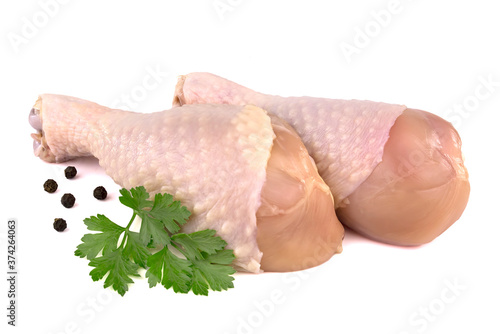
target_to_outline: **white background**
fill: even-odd
[[[498,157],[500,90],[500,22],[494,1],[391,1],[251,1],[239,0],[171,1],[32,1],[3,2],[0,9],[1,35],[1,162],[2,172],[0,197],[1,245],[0,323],[2,333],[72,333],[166,332],[174,330],[186,333],[382,333],[386,334],[443,333],[500,333],[500,295],[498,261],[500,250]],[[78,96],[105,105],[146,112],[170,108],[176,76],[196,71],[210,71],[264,93],[364,99],[396,103],[433,112],[454,122],[461,136],[472,189],[469,204],[461,219],[434,242],[418,248],[400,248],[369,241],[351,232],[345,237],[344,252],[314,270],[286,274],[236,275],[235,289],[205,297],[175,294],[160,287],[149,289],[145,280],[138,280],[124,297],[102,288],[102,282],[92,282],[86,260],[75,257],[73,251],[86,230],[81,220],[101,212],[114,220],[126,223],[130,213],[118,203],[118,188],[92,158],[58,165],[45,163],[34,157],[27,116],[38,94],[46,92]],[[17,328],[7,327],[6,224],[10,217],[18,220],[18,269]],[[70,210],[60,206],[59,197],[67,191],[76,195],[78,204]],[[101,203],[91,197],[93,188],[104,184],[110,192],[109,199]],[[54,195],[43,192],[42,183],[50,177],[59,181],[59,189]],[[54,232],[52,222],[55,217],[65,217],[70,227],[63,233]],[[65,180],[63,170],[69,164],[76,165],[80,173],[75,180]],[[148,90],[143,85],[144,80],[149,80]],[[343,53],[349,46],[352,54]]]

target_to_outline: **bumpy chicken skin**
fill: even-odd
[[[30,123],[38,131],[33,135],[35,155],[48,162],[60,162],[80,156],[92,155],[98,158],[101,166],[121,186],[128,188],[143,185],[150,194],[169,192],[192,212],[189,222],[183,226],[183,231],[188,233],[209,228],[216,230],[237,256],[234,264],[237,269],[251,272],[268,271],[291,271],[316,266],[340,251],[344,230],[335,215],[333,198],[328,187],[318,174],[313,162],[295,131],[283,121],[275,117],[271,119],[266,111],[254,106],[201,105],[180,107],[151,114],[143,114],[107,108],[85,100],[67,96],[44,94],[38,100],[30,115]]]
[[[371,238],[396,245],[419,245],[433,240],[458,219],[466,207],[470,190],[468,175],[463,163],[460,138],[452,125],[435,115],[403,106],[369,101],[347,100],[307,97],[285,97],[262,94],[210,73],[193,73],[180,77],[176,89],[173,104],[178,105],[202,103],[238,104],[254,104],[282,118],[294,127],[317,164],[320,175],[330,187],[335,200],[338,215],[342,223]]]

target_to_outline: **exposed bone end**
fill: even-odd
[[[178,80],[175,89],[174,96],[172,104],[173,107],[177,106],[181,106],[186,103],[185,102],[184,98],[183,89],[184,83],[186,79],[186,75],[180,75],[179,77],[178,75]]]
[[[407,109],[396,121],[390,132],[390,137],[384,148],[383,159],[364,183],[359,186],[348,198],[349,204],[336,210],[340,220],[349,227],[373,239],[392,244],[410,246],[420,245],[432,241],[459,219],[467,204],[470,191],[467,171],[463,162],[460,137],[451,124],[437,116],[420,110]]]
[[[41,159],[48,162],[56,162],[56,158],[51,151],[49,146],[47,143],[43,127],[42,102],[42,98],[43,97],[39,96],[33,107],[30,111],[29,118],[29,124],[38,132],[30,134],[33,139],[33,150],[35,155]]]
[[[316,266],[330,259],[334,254],[342,251],[342,241],[344,234],[344,229],[336,217],[333,198],[329,189],[319,175],[315,165],[295,131],[287,124],[272,116],[273,128],[276,135],[267,168],[266,180],[261,195],[261,205],[257,213],[257,241],[260,249],[263,253],[261,268],[265,271],[272,271],[279,272],[301,270]]]
[[[40,114],[40,110],[36,108],[32,108],[29,115],[29,122],[32,127],[36,130],[38,131],[42,131],[42,124]]]
[[[99,130],[99,122],[101,122],[104,114],[110,114],[110,109],[89,101],[68,96],[52,94],[41,94],[30,112],[29,121],[36,131],[32,136],[34,140],[34,154],[43,160],[49,162],[63,162],[79,156],[86,156],[90,155],[91,138],[93,138],[95,129]]]

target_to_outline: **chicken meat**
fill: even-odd
[[[189,104],[208,103],[239,105],[253,104],[287,121],[298,133],[315,162],[321,176],[329,186],[334,197],[338,216],[345,225],[373,239],[397,245],[420,245],[433,240],[459,219],[467,204],[470,191],[467,171],[464,165],[459,135],[450,123],[433,114],[399,105],[368,101],[304,97],[285,97],[262,94],[211,73],[193,73],[179,77],[175,92],[173,104],[177,106]]]
[[[319,265],[341,250],[344,228],[336,217],[333,197],[329,188],[320,176],[313,161],[296,132],[284,121],[255,106],[203,105],[184,106],[154,113],[139,113],[108,108],[89,101],[61,95],[42,94],[28,116],[30,123],[37,131],[33,134],[35,155],[47,162],[60,162],[81,156],[95,156],[105,171],[120,186],[130,188],[142,185],[152,196],[156,193],[170,193],[191,211],[191,217],[182,230],[187,233],[209,228],[215,229],[237,256],[233,265],[238,269],[251,272],[299,270]]]

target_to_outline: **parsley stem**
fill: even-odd
[[[122,248],[125,244],[126,240],[128,237],[128,233],[130,229],[131,224],[132,224],[135,219],[137,215],[135,209],[131,219],[128,224],[125,228],[124,234],[125,233],[120,245],[119,248]]]
[[[188,255],[187,254],[183,248],[179,246],[174,242],[171,242],[171,245],[177,250],[187,259],[189,259]],[[168,247],[168,246],[169,245],[165,246]]]
[[[135,209],[132,217],[125,229],[128,230],[129,230],[131,225],[135,219],[137,215],[137,211],[136,213]]]

